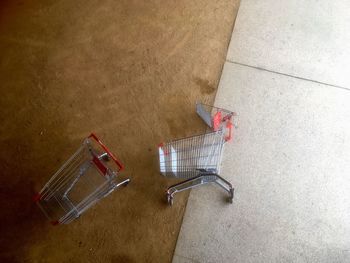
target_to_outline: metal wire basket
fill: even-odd
[[[91,134],[88,138],[85,139],[82,145],[76,152],[53,176],[38,194],[34,198],[40,208],[49,219],[53,225],[62,224],[67,224],[78,217],[85,211],[99,200],[109,194],[114,190],[122,185],[127,185],[131,179],[126,179],[121,181],[117,181],[117,175],[124,168],[118,160],[98,138],[95,134]]]
[[[229,193],[229,202],[232,203],[234,192],[232,185],[226,180],[219,176],[221,159],[223,148],[225,143],[232,139],[232,128],[233,130],[232,118],[235,114],[227,110],[202,104],[196,104],[196,110],[198,114],[213,131],[208,133],[172,141],[165,143],[161,143],[158,148],[159,152],[159,161],[161,174],[167,177],[179,178],[187,180],[169,187],[167,191],[167,200],[169,204],[173,204],[174,194],[197,186],[209,183],[215,183]]]
[[[165,176],[179,178],[188,179],[198,175],[202,169],[214,173],[219,173],[221,155],[225,140],[223,130],[218,131],[209,133],[172,141],[164,144],[159,145],[160,172]]]

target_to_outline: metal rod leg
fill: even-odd
[[[231,184],[227,181],[221,177],[219,175],[210,173],[205,173],[207,174],[201,174],[193,178],[184,181],[174,185],[170,186],[167,191],[167,200],[170,205],[174,204],[173,203],[174,194],[186,190],[202,185],[210,183],[215,183],[219,185],[219,186],[229,193],[229,202],[232,203],[233,195],[234,195],[234,191]]]
[[[117,182],[116,188],[120,187],[121,186],[127,186],[130,181],[130,179],[128,178],[124,180],[118,183]]]
[[[233,202],[234,194],[234,189],[231,184],[226,180],[220,176],[218,175],[216,175],[216,179],[215,183],[220,186],[220,187],[224,189],[229,193],[229,197],[228,201],[231,203]]]
[[[174,194],[188,189],[193,188],[202,184],[202,177],[200,174],[199,176],[189,179],[174,185],[170,186],[167,191],[167,200],[170,205],[174,204],[173,203],[173,200]]]

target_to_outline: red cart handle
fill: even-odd
[[[228,134],[225,138],[226,141],[231,141],[233,136],[232,135],[233,124],[232,123],[230,120],[228,120],[226,126],[227,129],[228,127]]]
[[[98,138],[94,133],[91,133],[88,138],[93,138],[106,152],[113,160],[117,165],[119,168],[118,172],[124,169],[124,167],[117,159],[109,150]]]

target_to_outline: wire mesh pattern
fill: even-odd
[[[53,224],[67,224],[79,216],[96,202],[110,193],[119,186],[127,184],[129,179],[119,182],[117,180],[117,174],[123,168],[121,164],[97,138],[95,135],[91,135],[89,138],[85,139],[81,147],[76,152],[54,175],[43,188],[34,198],[40,208]]]
[[[200,103],[196,103],[196,110],[197,114],[201,117],[204,122],[215,131],[224,128],[223,125],[230,123],[233,118],[233,116],[236,116],[236,113],[220,108]]]
[[[180,139],[160,144],[158,148],[159,152],[159,157],[160,173],[167,177],[180,178],[185,180],[169,187],[166,194],[168,203],[172,205],[173,203],[174,194],[191,188],[210,183],[215,183],[223,189],[229,194],[228,200],[231,204],[234,194],[234,190],[231,184],[219,175],[221,158],[224,144],[232,139],[233,122],[233,116],[237,116],[234,112],[200,103],[196,103],[196,112],[211,129],[211,132],[199,135]]]
[[[215,173],[219,173],[222,149],[225,142],[223,129],[218,131],[191,137],[166,143],[159,146],[160,170],[163,175],[169,177],[173,177],[186,179],[191,178],[199,174],[203,170]]]

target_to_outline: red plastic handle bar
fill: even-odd
[[[212,120],[213,130],[216,131],[219,129],[221,122],[222,122],[221,117],[222,116],[221,111],[219,111],[213,116]]]
[[[228,119],[226,126],[229,130],[229,132],[227,136],[225,138],[226,141],[230,141],[231,140],[233,136],[232,135],[232,131],[233,125],[231,121],[229,120]]]
[[[169,154],[168,151],[167,152],[164,148],[164,143],[160,143],[159,145],[158,143],[158,148],[161,148],[163,150],[164,154],[164,155],[168,155]]]
[[[117,165],[119,168],[118,172],[124,169],[124,167],[118,159],[117,161],[117,159],[110,151],[98,138],[94,133],[91,133],[88,138],[93,138],[106,152],[113,160]]]

